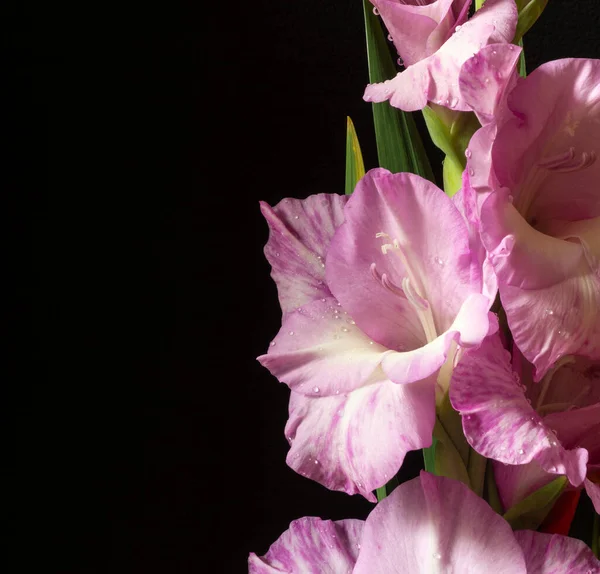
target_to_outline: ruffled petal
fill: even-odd
[[[578,574],[591,574],[600,572],[600,562],[596,559],[591,550],[585,543],[579,540],[556,534],[549,534],[525,530],[515,532],[515,537],[523,551],[527,566],[527,572],[531,574],[557,574],[561,573]]]
[[[284,314],[318,298],[331,296],[329,290],[325,284],[324,262],[326,251],[335,230],[343,221],[343,209],[348,197],[334,194],[311,195],[306,200],[284,199],[273,208],[264,202],[260,203],[261,210],[269,226],[269,238],[264,251],[267,259],[272,267],[271,275],[277,285],[280,304]]]
[[[598,131],[600,127],[600,59],[561,59],[543,64],[519,82],[509,97],[509,106],[514,116],[501,127],[492,152],[494,168],[502,187],[510,187],[515,198],[515,206],[527,220],[547,221],[555,219],[573,221],[600,216],[600,196],[597,192],[597,182],[600,177],[600,162],[592,160],[598,155]]]
[[[375,340],[389,349],[408,351],[416,349],[450,328],[467,296],[473,293],[481,293],[481,270],[476,257],[472,257],[465,222],[448,197],[430,182],[413,174],[392,174],[382,169],[372,170],[360,181],[345,210],[346,222],[336,231],[327,256],[327,282],[332,292],[361,328]]]
[[[476,114],[482,125],[488,124],[495,120],[501,112],[507,109],[506,96],[513,89],[517,82],[516,66],[522,49],[512,44],[492,44],[485,47],[465,62],[460,69],[459,82],[462,99]]]
[[[251,552],[248,560],[249,574],[301,573],[306,574],[347,574],[352,571],[358,555],[364,525],[364,521],[349,519],[334,522],[313,517],[306,517],[292,522],[289,527],[269,549],[262,558]]]
[[[429,380],[409,385],[397,385],[391,382],[379,371],[372,376],[367,385],[350,393],[330,397],[312,398],[292,392],[290,400],[290,417],[286,427],[286,435],[291,444],[287,459],[287,464],[297,472],[333,490],[340,490],[349,494],[360,493],[369,500],[375,501],[372,491],[388,482],[390,478],[396,474],[403,462],[406,452],[430,446],[435,416],[434,380]]]
[[[565,474],[573,485],[580,486],[585,478],[588,453],[585,449],[577,448],[570,450],[566,449],[543,419],[539,417],[525,396],[524,389],[511,367],[509,353],[503,349],[499,335],[487,338],[478,350],[466,351],[453,373],[450,388],[450,397],[453,407],[461,414],[464,433],[470,445],[483,456],[511,465],[523,465],[535,460],[543,470],[551,474]]]
[[[585,483],[585,488],[588,495],[592,501],[596,513],[600,514],[600,485],[593,482],[586,478]],[[597,471],[600,477],[600,465],[596,465],[599,467]]]
[[[481,209],[481,236],[497,276],[501,298],[515,342],[525,357],[536,366],[536,381],[540,379],[558,359],[566,355],[581,355],[594,360],[600,359],[600,281],[595,252],[596,246],[584,240],[593,234],[588,230],[577,232],[572,224],[567,239],[553,237],[536,230],[527,223],[504,194],[496,192],[490,194]]]
[[[459,75],[462,65],[489,42],[510,42],[516,28],[517,12],[514,0],[487,0],[484,6],[443,44],[437,52],[413,65],[393,79],[380,84],[367,85],[364,96],[365,101],[381,102],[389,99],[391,105],[407,111],[422,109],[428,100],[456,110],[467,111],[471,109],[463,99],[459,85]]]
[[[314,396],[325,396],[348,392],[365,384],[387,354],[392,352],[373,341],[358,328],[353,320],[334,298],[328,297],[317,300],[288,314],[284,319],[282,327],[270,346],[267,354],[258,357],[258,361],[270,370],[272,374],[296,392]]]
[[[466,486],[460,482],[422,472],[420,477],[400,485],[386,498],[377,505],[368,518],[363,532],[362,547],[353,574],[378,574],[450,572],[459,572],[463,574],[480,574],[492,569],[495,574],[527,574],[522,552],[508,524]]]

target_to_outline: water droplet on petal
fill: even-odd
[[[554,314],[554,311],[551,309],[546,309],[544,312],[544,314],[548,316],[550,315],[550,316]]]
[[[465,151],[465,155],[469,160],[472,156],[472,153],[470,149],[468,147]]]
[[[437,264],[441,266],[445,265],[444,264],[444,261],[439,257],[437,255],[434,259]]]
[[[281,253],[277,252],[275,253],[276,257],[279,257],[281,255],[279,254]]]
[[[497,55],[497,51],[495,50],[493,50],[492,53],[492,55]]]
[[[315,466],[316,465],[320,464],[319,463],[319,462],[316,458],[314,461]]]
[[[433,553],[433,558],[437,560],[441,560],[442,557],[440,553]]]
[[[345,327],[341,329],[343,330],[341,331],[345,332],[349,332],[349,329]]]
[[[289,331],[289,335],[292,336],[294,335],[294,331]]]
[[[490,83],[490,79],[489,78],[485,78],[484,82],[485,84],[489,84]]]
[[[455,29],[456,32],[460,31],[460,30],[462,27],[462,25],[457,25]]]
[[[519,449],[518,452],[518,454],[522,455],[524,454],[524,450],[523,449]]]
[[[393,40],[393,38],[391,34],[388,34],[387,37],[388,41],[392,42]]]
[[[555,466],[551,466],[553,467],[550,467],[549,471],[553,473],[557,471],[557,470]]]
[[[373,341],[369,341],[369,345],[373,345],[375,343]]]
[[[270,346],[273,347],[277,344],[276,343],[275,341],[271,341]]]
[[[320,388],[317,386],[316,385],[313,389],[313,390],[315,393],[319,393],[320,392]]]
[[[400,66],[403,66],[404,64],[404,62],[402,58],[400,56],[397,60],[397,64]]]
[[[294,219],[297,219],[295,220],[299,219],[299,217],[297,214],[295,217],[294,215]]]
[[[377,17],[379,14],[379,12],[377,8],[375,6],[373,9],[373,15],[374,13]]]
[[[475,175],[473,174],[475,173],[473,168],[471,168],[473,167],[469,168],[469,175],[471,176]]]

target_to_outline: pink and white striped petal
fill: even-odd
[[[591,550],[585,543],[579,540],[556,534],[549,534],[525,530],[515,532],[515,537],[522,549],[526,560],[528,574],[595,574],[600,573],[600,562],[596,559]]]
[[[379,369],[364,386],[351,392],[334,396],[314,398],[292,392],[290,400],[290,417],[285,431],[291,446],[287,459],[288,465],[300,474],[316,481],[330,489],[355,494],[359,493],[369,500],[375,501],[372,491],[388,482],[398,471],[408,451],[430,446],[435,416],[434,379],[407,385],[392,384]]]
[[[364,524],[362,520],[347,519],[335,522],[314,517],[305,517],[292,522],[289,527],[269,549],[262,558],[251,552],[248,560],[249,574],[277,574],[281,573],[308,574],[347,574],[352,571],[359,552]]]
[[[453,407],[461,414],[464,433],[470,445],[478,452],[484,456],[509,465],[524,465],[535,460],[544,471],[551,474],[565,474],[574,486],[580,486],[585,478],[588,455],[587,450],[580,448],[568,449],[563,446],[552,430],[536,412],[527,399],[524,386],[520,384],[511,366],[509,353],[503,347],[498,334],[487,338],[479,348],[465,353],[453,373],[450,386],[450,397]]]
[[[277,286],[281,307],[284,314],[318,298],[331,296],[329,290],[325,284],[324,262],[327,248],[336,228],[344,221],[343,209],[348,197],[334,194],[317,194],[303,200],[291,199],[284,199],[273,208],[261,201],[260,208],[269,226],[269,238],[264,250],[267,259],[272,267],[271,275]]]

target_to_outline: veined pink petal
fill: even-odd
[[[453,372],[450,388],[450,397],[453,407],[461,413],[464,433],[470,445],[483,456],[511,465],[523,465],[535,460],[545,472],[552,474],[565,474],[573,485],[580,486],[585,478],[588,452],[583,448],[566,449],[553,431],[536,412],[525,396],[524,388],[515,376],[510,364],[510,355],[502,346],[499,335],[487,338],[478,349],[466,352]]]
[[[553,429],[560,438],[561,443],[568,448],[579,447],[585,448],[589,454],[589,461],[592,463],[600,463],[600,402],[590,406],[552,413],[544,417],[544,423],[549,427]]]
[[[455,26],[463,24],[467,17],[470,0],[435,0],[424,3],[418,0],[371,0],[378,10],[393,40],[397,50],[407,66],[411,65],[435,52],[447,38]]]
[[[515,115],[500,128],[493,149],[493,164],[501,186],[510,187],[515,199],[515,206],[527,221],[540,222],[555,219],[573,221],[600,216],[600,198],[596,183],[600,177],[600,163],[594,160],[600,152],[598,136],[600,128],[600,60],[576,59],[563,59],[542,64],[525,79],[520,81],[509,97],[509,106]]]
[[[591,550],[585,543],[579,540],[556,534],[549,534],[525,530],[514,532],[515,537],[523,551],[527,566],[527,572],[531,574],[592,574],[600,572],[600,562],[596,559]]]
[[[396,474],[403,462],[406,452],[430,446],[435,416],[434,380],[429,380],[409,385],[397,385],[391,382],[379,371],[373,375],[366,385],[349,393],[319,398],[308,397],[292,392],[290,400],[290,417],[285,431],[291,446],[287,459],[287,464],[297,472],[333,490],[340,490],[349,494],[360,494],[374,502],[373,490],[385,484]]]
[[[516,28],[517,12],[514,0],[487,0],[484,6],[458,30],[433,54],[411,66],[393,79],[380,84],[367,85],[364,96],[365,101],[379,102],[389,100],[392,105],[406,111],[422,109],[428,100],[456,110],[467,111],[471,109],[463,98],[459,85],[459,76],[462,64],[489,43],[511,42]]]
[[[281,307],[284,314],[318,298],[331,296],[324,280],[324,261],[327,248],[335,230],[343,222],[343,209],[348,197],[334,194],[311,195],[306,200],[284,199],[273,208],[264,202],[260,203],[261,210],[269,226],[269,239],[265,247],[265,255],[272,267],[272,276],[277,285]]]
[[[316,300],[288,314],[284,319],[281,329],[269,347],[268,354],[258,357],[258,361],[282,382],[286,383],[293,391],[313,396],[322,396],[333,395],[350,391],[364,385],[377,368],[389,350],[374,342],[357,327],[354,321],[333,297]]]
[[[409,352],[419,349],[451,328],[468,296],[482,292],[481,270],[477,257],[473,257],[470,248],[468,231],[461,215],[444,193],[428,181],[413,174],[390,174],[387,170],[377,169],[369,172],[359,183],[345,210],[346,221],[336,231],[327,256],[327,282],[332,292],[364,332],[386,348],[406,353],[397,360],[405,361]],[[472,325],[487,324],[487,310]]]
[[[496,574],[527,574],[523,554],[508,524],[481,499],[460,482],[422,472],[420,477],[400,485],[371,512],[365,524],[362,540],[362,547],[353,574],[394,574],[398,573],[423,574],[450,572],[465,574],[478,574],[492,570]]]
[[[462,99],[476,114],[483,126],[490,123],[507,107],[506,96],[513,89],[517,82],[516,66],[520,56],[522,49],[510,43],[492,44],[484,47],[462,65],[459,75],[459,83]]]
[[[249,557],[249,574],[301,573],[306,574],[347,574],[352,571],[359,551],[364,521],[349,519],[334,522],[313,517],[306,517],[292,522],[289,527],[269,549],[265,556],[259,557],[252,552]]]
[[[585,488],[588,495],[592,501],[596,513],[600,514],[600,485],[594,483],[588,479],[586,479],[584,485],[585,483]],[[600,477],[600,465],[596,465],[595,471]]]
[[[493,192],[485,201],[481,210],[481,236],[497,276],[502,301],[515,342],[526,358],[536,366],[536,380],[540,380],[556,360],[565,355],[581,355],[595,360],[600,359],[600,276],[595,241],[595,220],[588,220],[587,225],[575,223],[561,226],[564,234],[558,237],[545,234],[529,225],[503,193]],[[533,327],[531,321],[532,316],[537,319]]]

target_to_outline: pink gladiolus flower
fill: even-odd
[[[504,349],[497,334],[488,338],[478,349],[467,351],[453,372],[450,390],[451,405],[462,414],[463,431],[470,445],[479,453],[502,464],[495,465],[496,480],[503,505],[506,510],[559,475],[566,475],[572,486],[585,488],[599,511],[599,487],[590,478],[596,480],[600,464],[600,364],[581,357],[571,357],[556,369],[549,371],[540,383],[533,382],[532,365],[515,349],[512,364],[509,352]]]
[[[427,574],[434,572],[477,574],[490,571],[496,574],[539,574],[545,572],[584,574],[600,571],[600,563],[583,542],[563,536],[527,531],[512,532],[508,523],[462,483],[422,472],[420,477],[400,485],[374,509],[364,523],[358,520],[324,521],[318,518],[306,518],[292,522],[289,529],[273,544],[265,556],[249,555],[249,574],[273,574],[280,572],[299,574],[374,574],[394,574],[398,573]]]
[[[600,193],[598,187],[600,163],[596,161],[600,143],[600,60],[564,59],[543,65],[519,83],[507,100],[512,114],[497,125],[486,126],[474,135],[470,143],[467,167],[479,215],[481,237],[497,275],[500,294],[514,340],[527,359],[535,365],[535,379],[540,380],[558,359],[566,355],[578,355],[600,361]]]
[[[512,71],[519,55],[519,49],[509,44],[513,39],[517,22],[517,10],[514,0],[488,0],[466,24],[456,28],[455,33],[432,54],[418,61],[392,79],[384,82],[367,86],[364,96],[365,101],[379,102],[390,100],[391,105],[406,111],[422,110],[430,101],[458,111],[478,110],[483,118],[493,113],[512,78]],[[461,69],[468,60],[468,67],[461,81]]]
[[[281,329],[266,354],[257,359],[292,390],[286,435],[292,445],[286,462],[298,472],[332,489],[375,499],[371,491],[387,482],[399,469],[407,451],[430,446],[435,416],[436,383],[443,394],[449,381],[437,376],[442,364],[454,361],[457,345],[467,348],[478,345],[498,325],[489,310],[491,301],[481,293],[484,288],[480,260],[472,254],[466,223],[449,198],[433,184],[413,174],[392,174],[380,168],[369,172],[359,183],[350,200],[336,195],[313,196],[303,201],[285,200],[273,209],[263,203],[262,208],[271,230],[265,253],[272,266],[284,314]]]
[[[468,10],[472,0],[371,0],[384,21],[396,48],[405,65],[409,66],[435,53],[453,33],[457,26],[460,27],[468,19]]]

